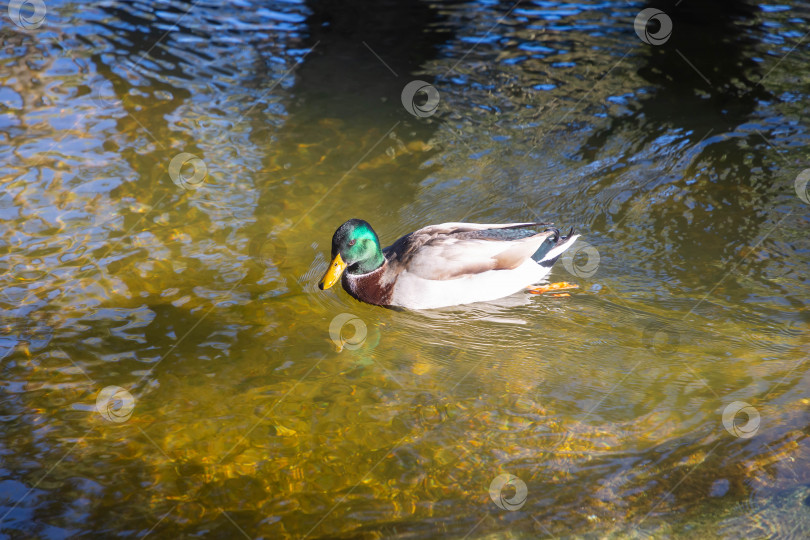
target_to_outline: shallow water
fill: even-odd
[[[47,0],[44,24],[24,31],[2,12],[0,63],[0,263],[1,277],[0,533],[12,538],[81,535],[305,538],[606,536],[611,537],[805,537],[810,531],[808,405],[810,299],[807,176],[807,33],[810,4],[654,4],[672,17],[673,35],[662,46],[643,43],[632,21],[646,5],[602,2],[330,3],[99,2],[90,5]],[[369,220],[385,243],[426,224],[450,221],[499,222],[547,220],[582,233],[576,252],[555,265],[551,278],[579,284],[568,296],[519,294],[501,301],[425,312],[395,311],[359,304],[338,288],[318,291],[335,227],[352,216]],[[435,114],[416,118],[402,106],[401,90],[415,78],[431,83],[441,98]],[[500,474],[517,477],[497,494]]]

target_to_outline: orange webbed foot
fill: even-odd
[[[547,285],[539,286],[532,286],[528,287],[528,291],[532,294],[543,294],[548,292],[565,290],[570,289],[578,288],[578,285],[565,282],[558,282]],[[558,296],[568,296],[566,292]],[[557,296],[556,294],[551,296]]]

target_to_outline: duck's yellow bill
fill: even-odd
[[[330,264],[329,267],[319,283],[319,287],[322,291],[333,286],[340,278],[347,265],[343,260],[340,254],[338,253]]]

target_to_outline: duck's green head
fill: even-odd
[[[344,270],[353,275],[364,274],[375,270],[386,262],[377,236],[370,224],[363,220],[357,219],[351,219],[339,227],[335,232],[332,239],[331,262],[329,267],[319,283],[320,290],[327,289],[334,285],[340,278]]]

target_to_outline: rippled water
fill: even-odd
[[[609,536],[806,537],[810,530],[808,370],[810,307],[807,173],[810,4],[697,3],[509,2],[102,2],[89,4],[46,0],[43,24],[23,30],[3,6],[0,59],[0,251],[2,326],[0,330],[0,533],[12,538],[85,535],[304,538]],[[581,232],[580,252],[556,265],[551,277],[580,285],[570,296],[520,294],[497,302],[425,312],[395,311],[359,304],[338,288],[318,291],[334,228],[351,216],[367,219],[386,243],[425,224],[453,221],[502,222],[546,219]],[[401,104],[402,88],[415,78],[433,84],[441,99],[435,115],[415,118]],[[673,34],[663,45],[644,44],[633,28],[642,8],[663,9],[672,20]],[[345,312],[343,333],[329,325]]]

